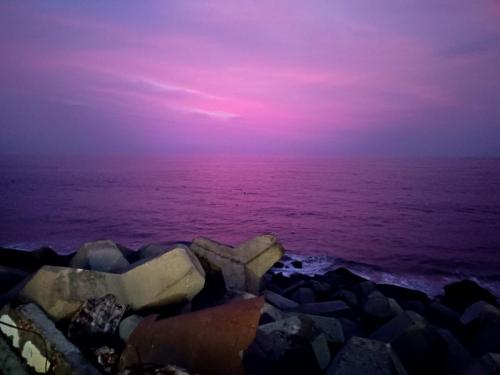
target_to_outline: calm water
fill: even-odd
[[[72,250],[88,240],[110,238],[132,248],[151,242],[191,239],[201,234],[227,243],[236,243],[259,233],[272,232],[278,235],[286,248],[298,254],[315,255],[310,267],[332,262],[349,266],[376,279],[414,285],[431,291],[439,284],[459,277],[475,277],[498,293],[500,282],[500,159],[435,159],[405,160],[254,158],[210,157],[71,159],[60,160],[48,159],[21,160],[3,157],[0,161],[0,245],[32,248],[46,244],[62,251]]]

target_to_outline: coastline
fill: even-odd
[[[247,344],[244,361],[235,365],[250,374],[286,368],[288,373],[296,373],[289,353],[294,353],[307,364],[299,369],[313,373],[342,373],[342,360],[358,366],[366,360],[363,355],[383,360],[379,365],[396,367],[398,373],[418,373],[422,371],[454,373],[465,373],[464,368],[486,374],[498,357],[488,354],[500,352],[500,313],[497,296],[470,279],[449,284],[437,295],[430,295],[425,291],[385,282],[375,282],[356,271],[335,263],[313,262],[304,256],[284,252],[278,240],[263,238],[271,244],[261,245],[261,235],[256,243],[264,249],[255,256],[262,257],[270,250],[281,251],[273,262],[264,267],[258,290],[245,283],[229,289],[228,273],[224,273],[222,283],[220,273],[214,272],[213,259],[200,254],[207,252],[234,254],[241,247],[233,248],[208,240],[198,245],[188,242],[144,246],[136,252],[108,241],[101,241],[97,258],[89,263],[91,251],[81,248],[78,252],[62,255],[47,247],[32,251],[0,248],[0,267],[2,279],[2,317],[32,301],[20,294],[44,266],[56,266],[56,270],[75,268],[75,258],[86,258],[82,268],[92,270],[96,268],[113,266],[105,271],[119,277],[165,257],[174,249],[191,254],[186,262],[195,264],[190,272],[203,274],[204,284],[186,301],[181,300],[142,308],[119,307],[121,301],[92,299],[94,304],[113,307],[122,313],[114,324],[115,332],[104,339],[107,354],[98,354],[77,340],[73,340],[84,354],[82,358],[89,361],[100,372],[106,372],[102,362],[105,357],[112,362],[107,373],[118,373],[118,357],[122,357],[126,340],[116,345],[122,324],[131,317],[146,317],[153,313],[173,319],[185,318],[201,312],[216,314],[218,308],[228,308],[238,301],[251,300],[262,300],[257,325]],[[297,341],[298,348],[285,345],[275,337],[276,332]],[[275,360],[276,352],[270,347],[284,345],[287,360]],[[74,322],[74,317],[55,321],[57,329],[66,334],[68,321]],[[165,363],[164,365],[178,365],[182,368],[191,366],[183,358],[177,363]],[[391,343],[391,348],[377,346],[380,342]],[[50,310],[42,302],[41,306],[50,317]],[[110,254],[109,248],[113,248],[114,258],[103,254]],[[249,250],[259,247],[250,241]],[[299,331],[290,328],[289,324],[300,327]],[[196,258],[202,263],[203,269],[198,266]],[[223,314],[234,314],[230,309]],[[415,361],[415,355],[423,361]],[[229,277],[237,279],[236,273]],[[434,348],[432,353],[426,346]]]

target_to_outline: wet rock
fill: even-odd
[[[34,272],[44,265],[67,266],[73,254],[65,255],[58,254],[54,249],[47,247],[43,247],[33,250],[29,249],[25,250],[5,248],[0,248],[0,264],[7,267],[10,267],[30,272]]]
[[[470,373],[469,369],[474,361],[472,356],[462,344],[455,337],[450,331],[443,329],[438,329],[437,332],[440,336],[446,343],[447,350],[446,351],[446,373],[455,374],[465,374]]]
[[[78,310],[85,300],[102,297],[108,294],[116,296],[118,303],[130,306],[134,311],[148,307],[167,305],[192,299],[204,286],[205,276],[204,272],[196,257],[186,250],[178,248],[138,266],[122,274],[116,274],[63,267],[43,266],[26,285],[21,292],[22,296],[36,302],[55,320],[72,317]]]
[[[400,375],[407,374],[403,366],[389,344],[353,336],[340,351],[337,355],[325,374],[330,375],[356,375],[360,374],[381,375]]]
[[[359,303],[359,302],[358,298],[354,292],[348,290],[342,289],[337,292],[332,296],[333,298],[341,300],[345,302],[351,307],[358,307]]]
[[[109,294],[103,297],[87,300],[71,320],[68,330],[68,337],[75,343],[90,345],[94,347],[106,342],[115,333],[126,310],[126,306],[118,303],[114,295]]]
[[[342,325],[340,321],[336,318],[320,316],[316,315],[305,315],[311,319],[318,328],[324,333],[329,344],[334,345],[340,345],[344,343],[344,337]]]
[[[0,330],[19,351],[29,367],[33,368],[36,372],[43,373],[49,372],[55,374],[99,374],[99,372],[90,364],[85,359],[77,347],[67,340],[64,336],[36,305],[32,304],[27,304],[14,308],[6,307],[0,313],[0,321],[16,327],[17,328],[10,327],[0,324]]]
[[[463,329],[463,326],[460,321],[460,314],[456,311],[437,301],[434,301],[427,304],[425,310],[422,311],[422,314],[428,321],[437,326],[452,330],[453,332],[461,334]]]
[[[377,284],[377,289],[387,297],[395,299],[403,308],[407,308],[406,304],[411,301],[418,301],[427,302],[429,299],[426,293],[420,291],[399,286],[390,284]]]
[[[155,315],[145,318],[137,327],[129,337],[128,344],[120,360],[120,368],[123,369],[141,363],[154,363],[160,365],[175,364],[184,367],[193,372],[221,374],[245,374],[241,361],[241,356],[255,337],[261,310],[264,303],[264,298],[242,300],[211,308],[164,319],[159,319]]]
[[[474,353],[481,354],[488,352],[500,353],[500,310],[493,306],[483,301],[479,301],[467,308],[461,318],[461,322],[466,326],[465,329],[469,339],[468,339],[471,349]]]
[[[456,310],[461,312],[474,303],[478,301],[484,301],[493,305],[497,305],[497,299],[490,291],[480,286],[475,282],[471,280],[462,280],[464,281],[455,282],[444,286],[445,294],[442,300],[444,304],[445,304]]]
[[[10,290],[15,286],[26,278],[29,274],[28,272],[18,269],[6,267],[0,265],[0,294],[4,294]]]
[[[117,244],[110,240],[104,240],[100,241],[90,242],[84,244],[76,253],[70,262],[70,267],[79,268],[105,272],[118,272],[128,267],[129,263],[124,256],[117,245]]]
[[[119,335],[121,339],[123,342],[127,342],[131,334],[139,324],[144,318],[142,316],[136,315],[130,315],[121,321],[119,325]]]
[[[423,317],[416,313],[412,311],[404,311],[382,326],[372,333],[369,337],[374,340],[382,341],[388,343],[393,341],[399,336],[406,331],[412,329],[419,329],[425,327],[428,323]]]
[[[296,302],[280,295],[271,291],[267,290],[264,292],[264,296],[266,300],[266,301],[275,306],[281,310],[286,311],[295,311],[299,308],[299,304]]]
[[[9,375],[29,375],[30,371],[29,370],[24,363],[11,349],[9,345],[0,334],[0,374]]]
[[[299,310],[304,313],[315,315],[321,315],[334,317],[339,316],[347,317],[348,318],[353,316],[352,310],[350,308],[344,301],[326,301],[328,302],[323,302],[304,304],[300,306]]]
[[[285,267],[283,266],[285,266],[283,262],[279,261],[275,263],[272,267],[273,268],[275,268],[280,269]]]
[[[303,266],[302,262],[298,260],[295,260],[290,263],[293,267],[297,269],[301,269]]]
[[[327,280],[332,284],[336,286],[340,289],[353,286],[367,280],[367,279],[355,274],[346,268],[341,267],[327,273],[322,277]]]
[[[283,248],[275,236],[269,235],[262,235],[254,238],[236,247],[227,246],[205,238],[198,238],[194,239],[191,245],[191,249],[200,259],[205,267],[221,271],[224,277],[225,283],[228,289],[244,290],[254,293],[258,293],[261,288],[261,277],[283,256]]]

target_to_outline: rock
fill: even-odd
[[[353,292],[348,290],[342,289],[337,292],[332,296],[333,298],[342,300],[347,303],[350,307],[358,307],[359,303],[358,299],[355,293]]]
[[[166,243],[164,244],[149,244],[141,247],[137,250],[136,255],[137,260],[141,260],[150,259],[160,256],[171,250],[175,248],[180,248],[189,249],[189,246],[183,243]]]
[[[481,287],[475,282],[471,280],[465,280],[449,284],[444,287],[445,293],[442,302],[454,309],[461,312],[474,303],[478,301],[484,301],[493,305],[497,305],[497,299],[491,292],[486,289]]]
[[[310,281],[311,288],[312,287],[316,294],[320,295],[321,296],[325,296],[332,292],[333,288],[329,283],[316,280],[315,281],[314,279]]]
[[[300,287],[292,294],[291,299],[301,304],[313,303],[316,302],[315,294],[313,290],[309,288]]]
[[[443,304],[436,301],[432,301],[426,305],[426,308],[423,312],[424,317],[430,322],[435,325],[444,328],[449,329],[455,332],[459,333],[463,330],[463,326],[460,321],[460,314],[456,311],[450,308]]]
[[[304,304],[300,306],[299,310],[304,313],[315,315],[321,315],[334,317],[339,316],[347,317],[348,318],[353,316],[352,311],[348,305],[343,301],[326,301],[328,302],[323,302]]]
[[[377,290],[377,288],[376,284],[370,281],[363,281],[356,285],[353,289],[361,300],[362,300],[368,297],[369,295]]]
[[[399,306],[395,300],[391,300],[386,297],[381,293],[376,291],[370,293],[364,302],[362,308],[363,313],[370,318],[385,320],[389,319],[393,317],[403,310]]]
[[[30,371],[17,355],[12,351],[9,345],[1,335],[0,338],[0,374],[9,375],[29,375]]]
[[[73,254],[65,255],[61,255],[51,248],[47,247],[42,247],[35,250],[24,250],[4,248],[0,248],[0,264],[3,266],[10,267],[30,272],[34,272],[44,265],[67,266]]]
[[[299,304],[294,301],[291,300],[278,294],[268,290],[267,289],[264,293],[264,298],[265,296],[266,301],[275,306],[281,310],[286,311],[295,311],[299,308]]]
[[[265,324],[277,321],[285,318],[285,314],[283,312],[272,305],[266,302],[263,307],[261,311],[261,317],[259,323],[259,325]]]
[[[377,284],[377,289],[387,297],[389,298],[393,298],[401,305],[406,308],[405,304],[410,301],[419,301],[426,302],[429,300],[428,296],[424,292],[395,285],[389,284]]]
[[[116,332],[126,308],[126,306],[117,303],[114,295],[109,294],[103,297],[87,300],[71,320],[68,330],[68,337],[74,342],[80,344],[85,344],[88,346],[95,347],[104,343]]]
[[[340,267],[332,271],[327,272],[323,277],[327,280],[332,284],[336,285],[339,289],[353,286],[367,280],[367,279],[355,274],[344,267]]]
[[[94,351],[94,355],[96,358],[98,363],[101,367],[106,373],[116,372],[116,368],[119,360],[119,356],[115,349],[107,346],[102,346]]]
[[[261,297],[233,302],[228,304],[164,319],[160,319],[155,315],[145,318],[129,337],[128,344],[121,357],[120,364],[121,369],[142,363],[154,363],[160,365],[175,364],[186,368],[192,372],[224,374],[245,374],[241,361],[242,354],[255,338],[261,309],[265,301]]]
[[[301,261],[297,260],[295,260],[291,262],[291,264],[294,268],[298,269],[302,269],[303,265]]]
[[[315,315],[305,315],[311,319],[314,323],[325,335],[328,342],[332,345],[340,345],[344,343],[344,337],[342,325],[338,319],[334,318]]]
[[[294,315],[285,319],[260,326],[255,340],[245,354],[244,361],[247,374],[318,374],[329,364],[330,354],[325,335],[319,330],[311,319],[303,315]]]
[[[105,272],[117,272],[121,271],[129,266],[129,263],[124,256],[117,245],[112,240],[101,240],[103,241],[98,241],[86,243],[78,250],[70,262],[70,266],[74,268],[79,268]]]
[[[261,277],[283,256],[283,248],[277,239],[271,235],[262,235],[254,238],[236,247],[230,247],[205,238],[197,238],[192,241],[191,248],[195,254],[199,257],[203,264],[209,268],[222,271],[226,286],[229,289],[245,290],[252,293],[258,293],[261,288]]]
[[[280,261],[276,262],[272,267],[272,268],[276,268],[279,269],[284,268],[285,265]]]
[[[344,336],[345,341],[349,340],[351,337],[356,336],[364,336],[364,333],[359,324],[355,321],[345,318],[341,317],[337,317],[338,320],[342,326],[342,329]]]
[[[481,359],[483,360],[482,361],[491,372],[497,374],[500,370],[500,354],[498,353],[486,353]]]
[[[72,317],[78,310],[85,300],[102,297],[108,294],[112,294],[116,297],[119,304],[127,305],[134,310],[138,310],[148,307],[166,305],[192,299],[204,286],[205,274],[197,259],[188,250],[178,248],[134,268],[123,274],[116,274],[62,267],[45,266],[40,269],[22,290],[21,295],[37,303],[55,320]]]
[[[356,375],[360,374],[381,375],[400,375],[407,374],[403,366],[389,344],[358,337],[352,337],[340,351],[337,355],[325,374],[330,375]]]
[[[29,274],[28,272],[18,269],[6,267],[0,265],[0,294],[6,293],[19,283],[25,279]]]
[[[473,304],[465,310],[460,320],[465,326],[466,333],[468,334],[470,347],[473,352],[479,354],[483,354],[489,352],[500,352],[500,310],[493,306],[483,301],[480,301]]]
[[[12,345],[20,351],[27,364],[37,372],[59,374],[100,374],[97,370],[87,362],[77,347],[67,340],[64,336],[36,305],[32,304],[28,304],[15,308],[6,307],[0,313],[0,321],[16,327],[14,328],[0,324],[0,330],[5,336],[9,337]],[[17,329],[17,327],[29,329],[28,331]]]
[[[428,323],[423,317],[416,313],[412,311],[404,311],[382,326],[372,333],[369,337],[371,339],[381,341],[388,343],[392,342],[399,336],[406,331],[412,329],[419,329],[425,327]]]
[[[463,345],[460,343],[450,331],[443,329],[438,329],[437,332],[440,336],[445,341],[447,345],[446,356],[446,373],[453,374],[466,374],[470,372],[468,370],[473,362],[473,358]]]
[[[130,315],[121,321],[119,325],[119,334],[122,341],[126,343],[128,340],[131,334],[139,324],[144,318],[138,315]]]

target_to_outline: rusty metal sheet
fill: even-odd
[[[244,374],[242,362],[243,353],[254,340],[264,302],[263,297],[249,299],[233,302],[228,304],[177,316],[165,319],[158,319],[158,315],[152,315],[143,320],[130,336],[127,346],[121,357],[120,368],[149,364],[162,365],[172,364],[184,367],[190,371],[201,374]]]

